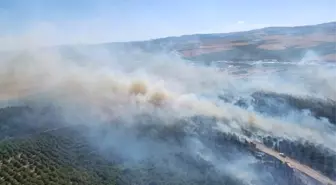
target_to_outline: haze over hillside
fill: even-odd
[[[126,46],[134,46],[139,47],[147,51],[159,51],[163,50],[170,51],[176,51],[184,57],[188,59],[200,61],[215,61],[230,60],[228,61],[265,60],[294,61],[298,61],[304,58],[310,60],[332,62],[336,62],[336,22],[331,22],[322,24],[291,27],[271,27],[241,32],[206,34],[182,35],[184,36],[162,38],[146,41],[127,43]],[[106,46],[115,44],[103,44]],[[117,43],[119,44],[126,45],[124,43]]]
[[[114,53],[121,51],[124,52],[128,50],[131,54],[134,50],[139,49],[148,53],[165,52],[173,52],[188,60],[208,62],[215,61],[243,61],[274,60],[284,62],[299,62],[303,61],[324,62],[336,62],[336,22],[323,23],[323,24],[288,27],[270,27],[248,31],[225,33],[217,33],[186,35],[171,37],[161,38],[150,40],[130,42],[114,42],[98,44],[90,44],[64,45],[55,47],[70,56],[74,56],[78,55],[78,51],[83,49],[87,52],[102,48]]]
[[[288,0],[275,1],[263,0],[156,1],[56,0],[0,0],[0,185],[336,185],[336,23],[335,0],[310,1]]]

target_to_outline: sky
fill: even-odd
[[[52,45],[74,43],[93,43],[144,40],[163,37],[199,33],[217,33],[242,31],[271,26],[291,26],[323,23],[336,20],[336,0],[221,0],[0,0],[0,42],[10,44],[17,42],[44,43]]]

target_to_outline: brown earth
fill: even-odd
[[[233,49],[234,47],[247,45],[250,43],[246,42],[232,42],[222,41],[222,43],[218,43],[218,41],[214,42],[216,43],[204,43],[200,46],[197,48],[188,49],[180,51],[183,55],[183,56],[188,57],[200,55],[209,53],[216,52],[225,51]]]
[[[331,61],[332,62],[336,62],[336,53],[332,54],[329,54],[322,57],[323,60]]]
[[[330,34],[315,33],[313,34],[305,35],[301,36],[279,35],[262,36],[259,40],[265,42],[256,48],[267,50],[282,50],[290,47],[299,48],[308,48],[316,46],[320,44],[327,43],[335,43],[336,48],[336,33]],[[217,52],[232,50],[236,47],[248,45],[251,43],[244,41],[236,41],[220,39],[218,40],[211,40],[205,41],[200,45],[194,48],[185,49],[180,51],[181,54],[186,57],[190,57]],[[329,60],[336,61],[334,54],[330,54],[332,55],[324,56],[324,59]]]
[[[334,34],[330,34],[326,35],[317,33],[316,34],[312,34],[303,36],[294,36],[278,35],[266,36],[262,39],[266,41],[266,44],[261,45],[257,48],[265,49],[274,50],[279,50],[284,49],[288,47],[304,48],[316,46],[322,43],[329,42],[335,42],[336,45],[336,33]]]

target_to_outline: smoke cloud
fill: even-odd
[[[328,100],[336,101],[336,90],[332,84],[335,79],[334,68],[319,66],[292,66],[287,70],[281,70],[266,74],[266,67],[255,65],[246,71],[247,75],[240,75],[230,68],[209,67],[183,60],[176,56],[161,53],[151,54],[134,49],[119,47],[98,46],[92,49],[86,46],[79,46],[70,48],[51,48],[20,51],[14,51],[3,56],[0,65],[0,100],[2,107],[17,103],[39,105],[53,106],[61,113],[63,124],[72,126],[83,125],[94,128],[88,134],[94,144],[103,150],[114,148],[117,153],[130,161],[140,161],[161,156],[169,156],[173,153],[185,153],[192,154],[193,158],[208,161],[220,172],[236,171],[236,178],[252,184],[264,177],[259,174],[248,164],[254,162],[249,154],[233,155],[227,158],[219,156],[220,151],[214,151],[209,142],[199,138],[200,133],[191,131],[199,126],[191,117],[203,116],[215,119],[208,126],[217,132],[229,134],[235,134],[242,138],[247,138],[243,131],[248,130],[252,132],[253,137],[264,137],[269,135],[296,141],[306,141],[326,147],[336,152],[335,127],[329,121],[318,119],[308,113],[297,111],[289,106],[285,107],[289,114],[274,116],[266,113],[258,112],[252,104],[251,94],[257,91],[282,93],[300,97],[314,96]],[[224,102],[218,97],[222,94],[232,95],[236,100],[245,99],[247,103],[247,109],[228,102]],[[162,137],[170,132],[177,138],[182,137],[180,146],[154,140],[153,138]],[[146,127],[146,136],[139,139],[140,131]],[[171,168],[182,173],[177,161]],[[97,134],[103,129],[109,128],[104,135]],[[161,168],[169,167],[162,163]],[[156,129],[148,129],[154,125]],[[195,172],[194,177],[200,176]],[[281,65],[278,69],[284,69]],[[266,104],[272,104],[271,100]]]

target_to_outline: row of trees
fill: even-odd
[[[268,137],[264,137],[263,141],[265,145],[285,154],[290,157],[295,159],[306,165],[310,166],[310,167],[319,171],[325,175],[333,179],[336,179],[336,154],[332,151],[321,146],[317,146],[313,144],[306,141],[304,142],[296,142],[283,139]]]
[[[27,139],[8,140],[0,142],[0,165],[0,184],[38,184],[36,185],[49,184],[54,185],[77,184],[106,184],[110,185],[117,184],[149,184],[153,185],[178,184],[189,184],[193,185],[202,184],[230,184],[235,185],[242,184],[242,182],[229,175],[221,174],[215,169],[198,159],[192,159],[188,153],[184,153],[176,154],[173,158],[168,158],[166,162],[158,156],[157,160],[142,161],[137,167],[127,167],[116,163],[111,160],[107,160],[106,155],[104,157],[94,148],[88,144],[85,138],[70,130],[65,129],[49,133],[45,133],[33,136]],[[231,134],[227,135],[217,135],[217,141],[228,154],[233,145],[240,145],[237,149],[243,152],[245,144],[240,142],[238,137]],[[163,167],[162,163],[168,166],[171,162],[175,162],[181,169],[179,170],[185,170],[185,174],[177,173],[174,168]],[[109,159],[114,159],[113,153],[108,155]],[[274,167],[269,167],[275,172],[278,170]],[[160,161],[162,164],[155,164]],[[287,179],[280,177],[278,179]],[[188,176],[195,175],[191,178]],[[237,152],[236,150],[230,152]]]
[[[76,138],[55,136],[48,134],[41,134],[27,139],[21,139],[2,141],[0,144],[0,184],[35,184],[39,185],[46,184],[50,185],[55,184],[59,185],[72,184],[116,184],[116,177],[119,172],[117,169],[101,157],[93,153],[89,154],[91,150],[88,145],[81,143],[80,137],[76,142]],[[105,171],[109,171],[111,173],[105,173]],[[99,162],[100,166],[95,165]]]
[[[214,165],[201,158],[196,160],[188,150],[183,153],[171,152],[174,154],[164,157],[160,156],[156,156],[157,159],[149,159],[149,161],[139,161],[139,164],[129,166],[125,166],[121,161],[117,161],[118,157],[114,153],[100,152],[97,147],[89,144],[88,137],[84,136],[85,128],[76,127],[76,129],[68,128],[32,135],[28,137],[0,141],[0,184],[35,184],[39,185],[46,184],[74,184],[72,185],[81,184],[107,184],[111,185],[116,184],[149,184],[153,185],[157,184],[188,184],[192,185],[205,184],[230,184],[234,185],[243,184],[235,175],[218,172]],[[205,145],[216,150],[221,157],[230,160],[231,157],[235,158],[234,154],[249,155],[248,144],[244,142],[234,134],[226,134],[213,131],[207,121],[200,118],[195,118],[195,127],[194,132]],[[163,142],[168,142],[172,145],[183,147],[183,140],[188,135],[184,131],[184,124],[168,127],[157,127],[155,124],[150,127],[139,128],[135,129],[139,132],[139,137],[151,137],[152,141]],[[286,172],[278,174],[279,169],[275,166],[258,163],[259,168],[267,168],[275,174],[274,179],[283,179],[281,184],[300,184],[300,181],[292,183],[292,174]],[[153,135],[148,134],[153,128],[158,133]],[[171,168],[169,167],[171,163],[177,164]],[[281,167],[280,171],[286,170]],[[210,119],[208,122],[214,121]],[[151,120],[143,120],[147,122]]]

